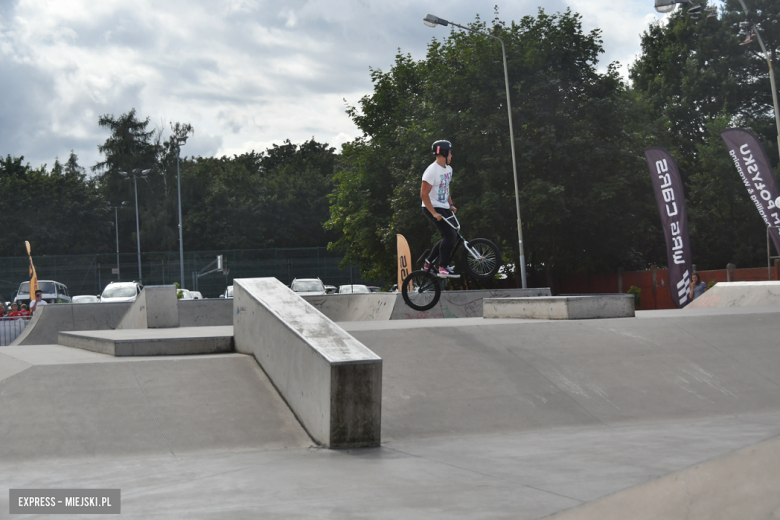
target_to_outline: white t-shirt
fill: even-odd
[[[432,206],[436,208],[449,208],[449,184],[453,174],[451,166],[442,167],[437,162],[433,162],[425,171],[421,179],[432,186],[429,196]],[[425,207],[424,202],[421,206]]]
[[[34,315],[36,311],[42,307],[42,306],[47,305],[47,302],[44,300],[40,300],[42,301],[38,302],[34,311],[32,311],[33,316]],[[28,306],[28,310],[29,309],[33,302],[34,304],[35,300],[34,298]]]

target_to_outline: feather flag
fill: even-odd
[[[35,299],[35,294],[38,290],[38,280],[34,265],[31,256],[31,247],[29,242],[25,241],[26,248],[30,264],[29,268],[30,284],[30,299],[33,300]]]

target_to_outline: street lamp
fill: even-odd
[[[120,267],[119,254],[119,248],[118,225],[118,209],[128,204],[128,201],[122,201],[116,206],[111,205],[114,210],[115,208],[115,220],[116,242],[116,246],[117,268],[117,281],[121,281]]]
[[[778,100],[777,91],[771,59],[771,55],[767,50],[756,26],[750,20],[750,12],[743,0],[739,0],[748,21],[740,23],[740,27],[746,30],[748,36],[740,45],[745,45],[757,40],[763,52],[768,64],[770,81],[772,93],[777,133],[778,151],[780,155],[780,110],[778,107]],[[692,5],[689,11],[696,9],[695,13],[701,12],[701,7],[690,0],[655,0],[655,7],[658,12],[664,13],[669,12],[675,8],[677,4],[687,3]],[[704,10],[712,11],[712,7]],[[694,14],[695,19],[698,19],[698,15]]]
[[[511,149],[516,203],[517,219],[517,225],[522,288],[527,289],[525,259],[521,222],[518,177],[517,175],[511,106],[507,62],[504,42],[499,37],[442,19],[428,13],[423,20],[425,25],[429,27],[444,26],[451,25],[468,31],[477,33],[499,41],[502,49],[507,103],[510,137],[510,145]]]
[[[138,268],[138,273],[139,275],[138,282],[142,284],[141,252],[140,254],[140,235],[138,211],[137,182],[137,178],[146,178],[146,176],[152,169],[140,170],[142,169],[133,169],[130,174],[120,171],[120,175],[127,179],[132,178],[134,183],[135,198],[136,218],[137,240]]]
[[[183,244],[182,214],[181,207],[181,196],[180,173],[179,160],[180,162],[180,149],[181,145],[186,144],[187,136],[174,138],[177,149],[177,176],[178,198],[178,224],[179,232],[180,254],[180,287],[184,289],[184,267]]]

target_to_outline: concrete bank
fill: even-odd
[[[758,520],[779,518],[780,508],[780,437],[776,436],[767,440],[731,453],[720,456],[640,485],[549,517],[549,520],[638,520],[671,519],[700,520]]]
[[[731,315],[697,315],[652,319],[623,318],[602,320],[558,321],[503,324],[499,320],[461,319],[432,322],[436,326],[407,328],[404,322],[365,323],[339,324],[384,360],[383,440],[389,441],[446,435],[466,435],[572,427],[614,426],[638,421],[653,422],[735,415],[780,412],[780,349],[776,348],[780,330],[780,312]]]
[[[49,469],[55,461],[93,461],[100,459],[171,457],[189,453],[306,447],[313,444],[252,356],[233,354],[144,359],[113,357],[60,346],[26,346],[0,349],[0,367],[14,363],[27,365],[25,369],[0,381],[0,414],[3,418],[1,425],[0,461],[5,465],[42,461]]]
[[[766,281],[762,282],[720,282],[708,290],[701,296],[689,304],[685,309],[734,307],[775,306],[780,306],[780,281]]]

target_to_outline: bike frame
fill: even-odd
[[[476,260],[480,260],[481,258],[477,252],[469,246],[469,241],[464,238],[460,233],[461,226],[454,213],[449,217],[442,217],[456,232],[458,239],[453,249],[453,257],[459,245],[463,244],[463,245],[470,255]],[[439,257],[437,257],[431,261],[431,266],[436,265]],[[454,220],[454,224],[452,223],[450,219]]]

